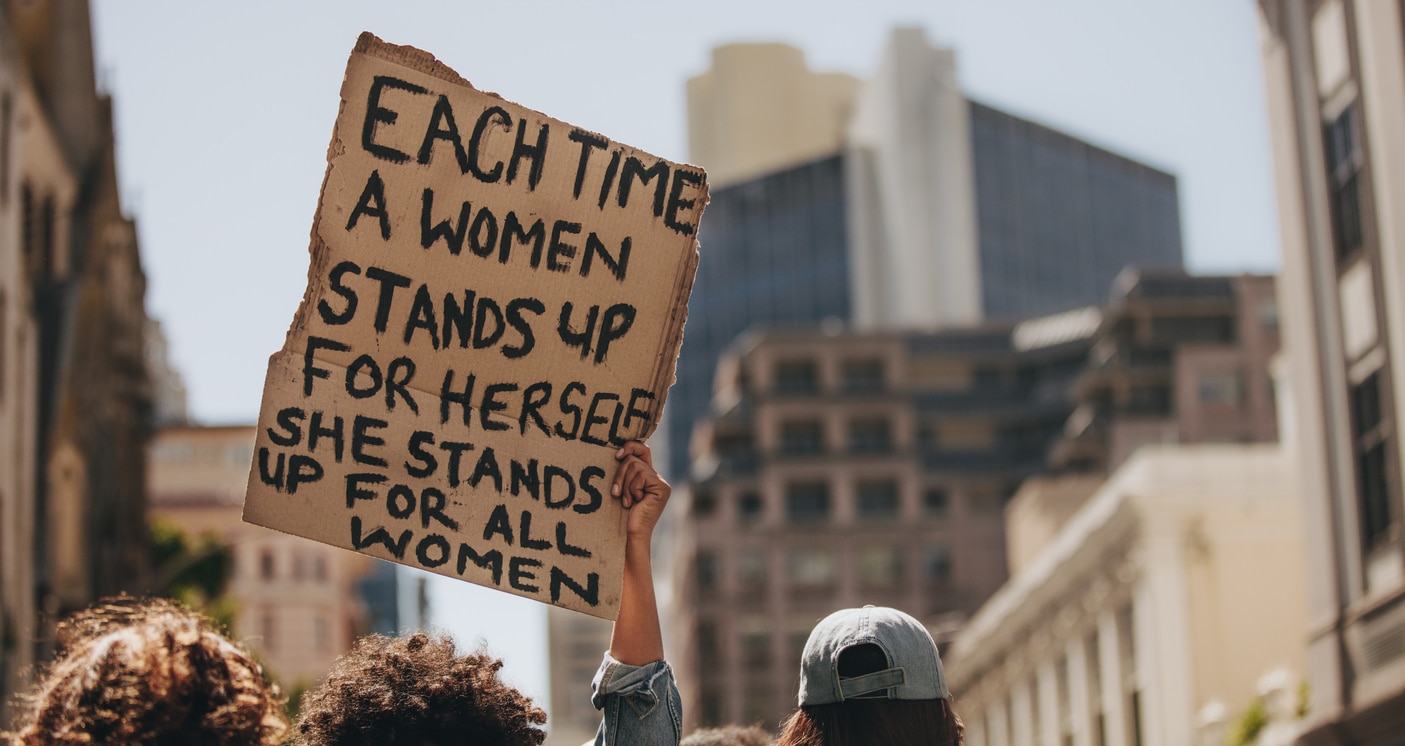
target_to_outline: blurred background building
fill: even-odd
[[[930,623],[942,642],[1004,581],[1001,505],[1023,476],[1040,471],[1045,450],[1072,410],[1068,393],[1097,327],[1076,320],[1068,333],[1020,350],[1013,345],[1020,326],[999,322],[968,329],[931,333],[827,333],[821,330],[759,332],[741,338],[719,365],[714,414],[698,426],[691,494],[677,540],[676,663],[685,685],[685,718],[703,724],[764,722],[773,726],[793,708],[800,652],[814,622],[833,609],[872,603],[899,607]]]
[[[395,635],[402,627],[397,577],[393,565],[359,554],[245,523],[241,516],[256,432],[252,425],[224,426],[175,425],[158,429],[150,452],[150,519],[171,525],[193,539],[212,538],[211,551],[227,548],[233,563],[227,590],[233,634],[256,652],[274,677],[291,691],[320,681],[335,658],[348,650],[354,637],[370,632]],[[406,620],[408,628],[420,624]]]
[[[925,621],[945,648],[1009,574],[1035,562],[1095,493],[1144,445],[1276,442],[1277,402],[1270,370],[1280,343],[1273,277],[1189,277],[1182,267],[1178,188],[1173,175],[967,98],[957,82],[954,52],[931,46],[919,29],[898,29],[870,80],[808,71],[802,52],[781,44],[735,44],[714,49],[712,68],[688,82],[690,157],[709,169],[713,195],[700,239],[704,247],[661,449],[688,513],[672,515],[675,616],[668,640],[682,677],[688,723],[762,722],[773,726],[792,708],[799,649],[813,622],[833,608],[878,602],[908,609]],[[1251,685],[1213,701],[1237,707],[1252,698]],[[553,658],[553,682],[569,675]]]
[[[547,630],[549,649],[550,709],[549,730],[546,746],[578,746],[592,742],[601,722],[601,713],[594,708],[588,695],[588,687],[601,663],[608,646],[612,625],[609,621],[557,607],[549,607],[547,611]]]
[[[812,325],[831,318],[862,329],[916,328],[1024,318],[1103,303],[1113,279],[1125,266],[1181,267],[1182,253],[1177,185],[1174,176],[1056,131],[967,99],[957,83],[954,52],[931,46],[920,29],[895,30],[874,76],[868,80],[808,71],[801,52],[781,44],[735,44],[716,48],[711,69],[688,82],[690,159],[709,170],[712,200],[699,236],[703,253],[689,306],[688,326],[667,414],[667,462],[673,476],[685,475],[692,424],[706,412],[716,360],[732,339],[753,325]]]
[[[1304,491],[1309,619],[1306,660],[1310,697],[1302,744],[1399,744],[1405,731],[1405,539],[1401,483],[1402,441],[1397,426],[1405,412],[1405,365],[1405,176],[1405,13],[1399,3],[1368,0],[1260,0],[1263,48],[1284,260],[1280,282],[1285,357],[1284,373],[1292,393],[1292,426],[1284,428]]]
[[[1190,276],[1181,272],[1147,271],[1130,268],[1119,274],[1107,305],[1102,309],[1098,338],[1072,390],[1076,408],[1048,456],[1053,471],[1109,473],[1142,445],[1157,443],[1230,442],[1272,442],[1278,439],[1276,401],[1269,367],[1280,346],[1275,278],[1265,276]]]
[[[1192,277],[1179,270],[1127,270],[1120,275],[1109,303],[1016,322],[991,321],[932,332],[841,331],[839,327],[761,331],[741,336],[718,365],[711,413],[696,427],[687,514],[677,516],[675,657],[684,683],[686,717],[701,724],[760,721],[774,726],[793,706],[800,650],[812,625],[829,610],[872,603],[901,607],[926,622],[944,648],[1008,575],[1031,561],[1129,454],[1147,444],[1275,442],[1277,430],[1268,362],[1278,346],[1271,277]]]
[[[1261,678],[1278,667],[1297,675],[1303,670],[1303,638],[1307,625],[1305,590],[1298,580],[1305,572],[1298,483],[1288,455],[1275,443],[1145,447],[1115,471],[1054,538],[1016,549],[1016,536],[1034,537],[1010,521],[1011,555],[1034,556],[972,617],[945,658],[946,669],[971,746],[1006,744],[1225,744],[1224,713],[1240,713],[1251,705]],[[1202,723],[1202,712],[1219,719]]]
[[[0,701],[22,685],[28,667],[49,655],[53,622],[103,596],[148,587],[149,546],[145,516],[145,451],[151,435],[152,389],[145,358],[145,284],[134,222],[125,215],[118,193],[110,99],[96,86],[88,4],[79,0],[30,2],[0,1]]]

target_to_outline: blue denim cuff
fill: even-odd
[[[628,665],[613,659],[607,652],[592,682],[593,691],[592,704],[598,711],[604,708],[607,696],[613,695],[622,697],[629,703],[638,718],[646,717],[658,703],[659,693],[655,685],[661,676],[672,679],[671,669],[663,659],[641,666]]]

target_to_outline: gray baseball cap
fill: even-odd
[[[950,697],[936,645],[928,630],[913,617],[899,610],[868,605],[862,608],[837,611],[819,622],[809,636],[802,655],[798,701],[801,706],[837,703],[850,699],[932,700]],[[860,676],[840,678],[838,671],[838,658],[845,649],[864,644],[875,644],[887,656],[888,668]]]

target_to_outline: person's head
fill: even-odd
[[[771,746],[774,738],[767,731],[757,726],[728,725],[721,727],[698,729],[681,740],[680,746]]]
[[[322,684],[303,695],[295,733],[300,743],[310,746],[447,746],[464,743],[479,746],[539,746],[546,735],[538,726],[546,722],[546,714],[521,693],[503,683],[498,675],[502,662],[483,653],[458,655],[452,638],[419,633],[402,639],[373,635],[358,639],[350,652],[338,659]]]
[[[125,597],[105,600],[68,620],[58,629],[59,656],[36,684],[17,723],[14,742],[21,745],[58,744],[170,745],[199,743],[220,746],[279,744],[287,728],[280,696],[251,655],[221,635],[210,620],[166,599],[139,600]]]
[[[937,648],[929,632],[915,618],[892,608],[867,606],[861,609],[846,609],[827,616],[812,631],[802,655],[798,701],[800,707],[783,725],[778,746],[953,745],[962,743],[964,729],[952,706]]]

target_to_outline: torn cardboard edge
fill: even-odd
[[[676,363],[687,318],[687,302],[694,284],[700,256],[696,230],[710,197],[704,169],[669,161],[555,118],[477,88],[432,55],[417,48],[386,43],[370,33],[362,33],[352,50],[339,92],[339,107],[327,151],[327,162],[310,231],[308,283],[288,329],[282,348],[271,356],[260,415],[259,435],[243,513],[259,517],[254,522],[281,532],[315,540],[452,577],[450,573],[417,563],[414,558],[390,558],[375,545],[328,532],[328,526],[345,516],[360,515],[356,510],[340,511],[344,493],[329,484],[319,484],[294,496],[267,482],[260,483],[259,450],[277,451],[277,455],[299,453],[323,459],[331,475],[335,467],[326,460],[327,454],[308,441],[288,443],[271,438],[276,415],[293,400],[300,406],[321,405],[331,412],[345,406],[345,414],[355,414],[358,405],[341,397],[286,397],[299,392],[298,358],[303,358],[307,339],[318,332],[318,301],[327,298],[336,284],[328,275],[332,264],[345,259],[346,247],[339,234],[323,234],[323,211],[329,208],[328,221],[350,204],[333,184],[335,167],[343,157],[360,157],[352,152],[358,145],[357,121],[342,121],[356,94],[347,90],[355,69],[372,59],[378,67],[397,66],[414,73],[502,102],[504,106],[516,107],[515,116],[535,116],[554,124],[600,138],[618,153],[668,165],[671,169],[691,171],[699,179],[689,216],[696,215],[691,233],[670,225],[677,232],[658,242],[668,250],[669,262],[655,265],[648,276],[658,289],[671,288],[673,301],[666,305],[659,299],[664,293],[655,294],[648,308],[653,320],[649,325],[659,336],[652,345],[641,345],[617,381],[641,388],[648,386],[653,398],[640,414],[640,432],[630,433],[633,422],[619,432],[619,436],[644,440],[656,431],[663,414],[669,388],[675,380]],[[599,544],[597,557],[601,562],[602,588],[618,589],[623,569],[623,527],[628,517],[622,508],[606,508],[615,519],[602,526],[592,518]],[[614,463],[612,446],[578,440],[564,445],[565,450],[555,451],[562,463],[590,463],[593,468]],[[410,387],[429,410],[422,425],[437,432],[459,429],[454,420],[441,425],[438,406],[445,398],[423,377]],[[603,607],[587,609],[506,588],[498,583],[499,590],[610,619],[618,612],[618,596],[602,596]],[[440,486],[438,474],[404,477],[397,472],[391,479],[401,479],[417,490]],[[475,512],[491,504],[493,490],[479,491],[474,485]],[[314,353],[303,362],[314,360],[345,375],[346,366]],[[517,417],[487,411],[488,420],[510,423],[514,432],[520,424]],[[471,419],[483,419],[483,407],[457,403]],[[394,412],[395,428],[404,429],[411,413]],[[499,454],[508,459],[530,456],[532,452],[503,449]],[[515,373],[503,380],[526,383],[526,378]],[[397,531],[406,526],[390,521],[384,526]],[[544,202],[548,206],[567,203],[564,195],[559,202]],[[463,577],[459,578],[490,587],[488,583]],[[508,537],[505,554],[513,543]],[[391,519],[402,518],[391,510]],[[496,548],[487,543],[485,552]],[[619,207],[626,207],[621,195]],[[420,84],[430,84],[421,76]]]
[[[695,232],[685,264],[679,266],[672,283],[685,301],[672,307],[655,348],[658,352],[649,381],[655,397],[651,405],[648,427],[637,438],[642,441],[650,438],[660,424],[669,391],[676,380],[676,362],[679,356],[687,317],[687,302],[696,278],[700,245]],[[310,232],[308,282],[285,337],[282,351],[293,353],[314,311],[316,299],[324,294],[327,264],[332,260],[332,250],[321,235],[321,218],[326,192],[334,161],[346,150],[341,130],[341,114],[347,103],[346,98],[339,98],[339,108],[326,158],[327,162]],[[496,93],[479,89],[457,72],[430,53],[416,47],[386,42],[368,30],[359,34],[348,60],[359,54],[389,62],[506,102],[551,120],[558,121],[543,112],[507,99]],[[696,198],[699,225],[710,199],[710,188],[704,179]],[[612,142],[618,142],[597,132],[577,128]],[[682,164],[704,173],[704,169],[691,164]]]

